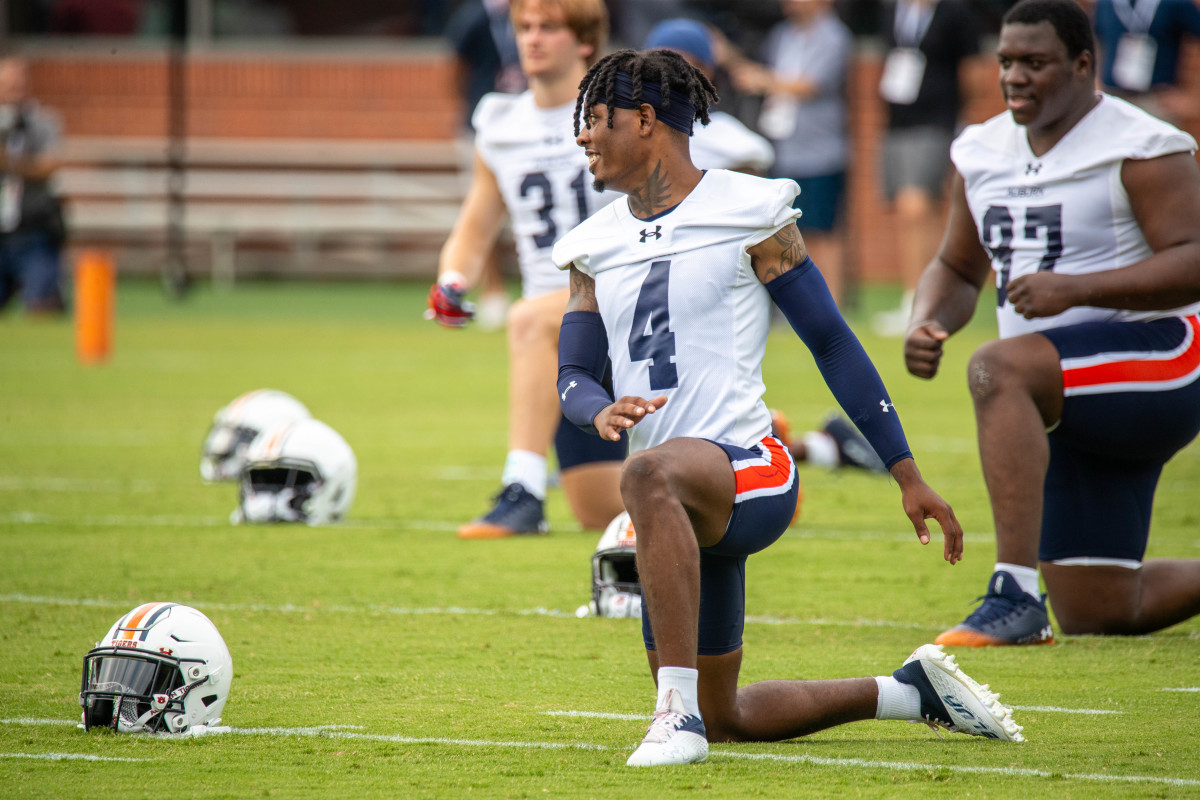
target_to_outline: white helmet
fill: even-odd
[[[245,461],[245,452],[252,440],[265,428],[278,423],[310,418],[310,412],[300,401],[285,392],[261,388],[241,395],[217,412],[203,445],[200,472],[206,482],[238,480]]]
[[[311,418],[272,426],[260,433],[248,448],[241,481],[239,505],[232,515],[232,522],[305,522],[314,526],[339,521],[346,515],[354,499],[357,481],[357,463],[354,453],[343,437],[325,423]]]
[[[641,617],[642,593],[636,563],[635,548],[636,542],[634,528],[628,513],[622,512],[610,522],[600,539],[592,558],[592,598],[590,610],[592,614],[604,617]]]
[[[120,618],[84,658],[80,698],[84,728],[105,727],[121,732],[178,733],[198,734],[216,729],[231,686],[234,665],[225,643],[213,623],[201,612],[185,605],[163,602],[141,604]]]

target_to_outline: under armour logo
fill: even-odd
[[[888,413],[889,407],[894,408],[894,405],[890,403],[885,400],[881,400],[880,403],[883,413]]]
[[[569,390],[577,385],[576,381],[572,380],[567,386],[564,390],[560,397],[563,402],[565,402],[566,395]]]
[[[647,229],[643,229],[640,233],[640,242],[645,243],[650,236],[656,240],[661,238],[661,225],[656,225],[654,230],[650,231]]]
[[[1028,162],[1025,169],[1025,175],[1038,175],[1043,166],[1042,162],[1038,161],[1036,162]]]

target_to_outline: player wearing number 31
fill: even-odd
[[[796,183],[695,167],[688,148],[694,120],[704,124],[716,95],[709,80],[672,50],[623,50],[598,61],[582,82],[574,127],[598,190],[608,186],[626,194],[566,234],[554,248],[554,260],[571,275],[570,299],[559,337],[559,388],[566,418],[608,440],[628,431],[630,452],[621,473],[621,494],[637,532],[636,561],[644,595],[642,632],[659,694],[651,727],[628,763],[634,766],[691,763],[707,756],[707,741],[783,740],[853,720],[930,718],[965,732],[1005,739],[1019,738],[1019,729],[987,689],[950,680],[933,645],[921,649],[895,675],[832,681],[770,681],[738,688],[742,641],[746,557],[771,545],[789,525],[796,502],[796,468],[786,448],[772,434],[761,374],[773,299],[808,346],[836,398],[885,463],[900,487],[902,504],[922,543],[929,542],[928,518],[936,518],[944,535],[944,558],[954,564],[962,555],[962,531],[951,509],[921,478],[885,387],[858,341],[843,320],[795,225]],[[613,392],[602,382],[610,358]]]
[[[938,637],[941,644],[1034,644],[1052,641],[1052,631],[1037,579],[1039,565],[1057,621],[1066,634],[1142,634],[1172,625],[1200,612],[1200,560],[1144,560],[1154,493],[1164,463],[1200,432],[1200,180],[1192,137],[1116,98],[1095,92],[1095,51],[1088,17],[1073,0],[1023,0],[1006,13],[999,38],[1000,81],[1008,112],[962,132],[950,151],[957,171],[948,225],[940,251],[921,277],[905,344],[906,365],[916,377],[935,376],[945,340],[969,320],[989,274],[995,272],[1000,338],[976,350],[967,368],[983,472],[990,496],[997,539],[997,563],[982,605],[961,624]]]
[[[430,291],[428,316],[447,327],[463,327],[472,315],[462,295],[476,284],[508,213],[521,269],[522,297],[510,310],[507,327],[509,359],[508,450],[500,491],[490,512],[458,529],[460,537],[472,539],[539,533],[545,530],[544,500],[547,484],[547,450],[554,441],[564,492],[574,515],[585,528],[602,529],[622,510],[617,479],[625,451],[624,442],[607,442],[585,435],[563,419],[554,390],[558,331],[568,294],[568,280],[550,261],[551,246],[560,236],[617,195],[592,193],[585,159],[572,140],[571,121],[578,83],[602,50],[609,26],[604,0],[513,0],[510,9],[521,65],[531,89],[521,95],[489,94],[480,102],[473,119],[477,137],[472,179],[458,221],[441,252],[438,281]]]

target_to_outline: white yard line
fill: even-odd
[[[0,758],[44,760],[53,761],[67,761],[76,760],[98,762],[144,762],[150,759],[115,757],[108,757],[85,754],[57,753],[0,753]]]
[[[229,520],[226,516],[146,515],[96,515],[92,516],[64,515],[28,510],[0,513],[0,524],[27,525],[55,525],[81,527],[231,527]],[[904,543],[914,542],[915,536],[912,532],[875,530],[831,529],[816,530],[802,526],[785,532],[786,537],[800,537],[812,541],[886,541]],[[453,531],[459,528],[462,522],[444,520],[388,519],[359,520],[351,519],[333,526],[340,529],[368,530]],[[963,536],[967,542],[985,543],[995,541],[991,532],[968,532]],[[554,532],[574,534],[583,532],[576,522],[555,523]]]
[[[10,491],[23,492],[31,491],[73,493],[95,493],[112,494],[160,492],[166,484],[163,482],[144,479],[95,479],[81,478],[8,476],[0,475],[0,492]]]
[[[1019,705],[1012,705],[1011,708],[1015,710],[1038,711],[1092,715],[1106,715],[1123,714],[1123,711],[1113,710],[1073,708],[1067,708],[1051,706]]]
[[[353,606],[346,605],[240,604],[194,602],[190,604],[201,610],[273,612],[284,613],[304,613],[327,612],[361,614],[370,612],[406,616],[416,615],[541,616],[560,618],[575,618],[575,612],[539,607],[510,611],[456,607],[402,607],[375,605]],[[840,627],[870,627],[916,629],[925,627],[915,623],[862,619],[847,620],[780,618],[769,616],[747,615],[746,623],[782,626],[802,625]],[[126,608],[130,602],[100,599],[39,596],[14,593],[0,595],[0,603],[39,605],[83,606],[114,608]]]
[[[948,764],[886,761],[866,759],[821,757],[804,754],[790,755],[710,749],[710,757],[807,764],[852,769],[923,771],[941,771],[969,774],[979,774],[1117,783],[1158,784],[1173,786],[1200,786],[1200,780],[1173,777],[1082,773],[1062,773],[1044,770],[1001,767],[967,766]],[[630,749],[582,742],[573,743],[406,736],[393,734],[371,734],[345,729],[353,726],[318,726],[301,728],[266,727],[260,728],[231,728],[232,735],[248,735],[321,738],[406,744],[431,744],[464,747],[559,750],[575,750],[624,752]],[[12,720],[0,720],[0,724],[31,724],[35,721],[22,723]]]
[[[645,714],[629,714],[568,710],[543,711],[545,715],[554,716],[623,720],[648,720],[649,716]],[[1045,706],[1011,705],[1013,710],[1041,711],[1088,715],[1118,715],[1126,712],[1115,710],[1110,710]]]

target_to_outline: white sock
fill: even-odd
[[[829,468],[838,468],[840,461],[836,440],[827,433],[815,431],[805,433],[803,439],[806,449],[808,462],[817,466]]]
[[[697,687],[698,673],[697,669],[678,667],[659,667],[657,674],[658,689],[656,709],[665,705],[667,693],[674,688],[679,694],[684,703],[686,711],[690,715],[700,716]]]
[[[1027,567],[1001,562],[997,562],[994,567],[994,572],[1005,571],[1012,575],[1022,590],[1029,594],[1040,602],[1041,599],[1038,572],[1035,568]]]
[[[520,483],[528,491],[539,499],[545,500],[547,479],[546,473],[547,465],[547,458],[530,451],[518,450],[511,450],[507,456],[502,476],[502,484],[506,486],[512,483]]]
[[[880,720],[921,720],[920,710],[921,706],[920,694],[916,687],[902,682],[891,676],[875,676],[878,689],[877,709],[875,719]]]

